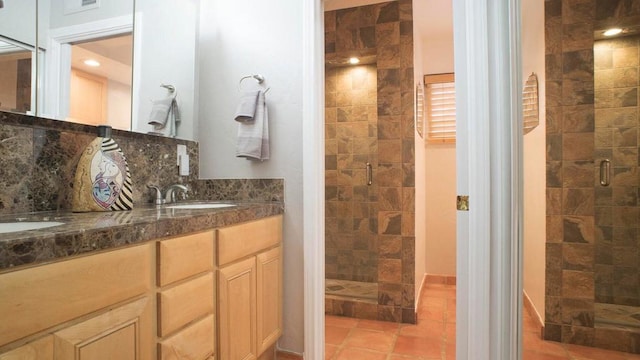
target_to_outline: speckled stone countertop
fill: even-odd
[[[214,209],[171,209],[166,205],[158,207],[152,205],[135,207],[132,211],[79,213],[49,211],[18,214],[11,214],[0,216],[0,222],[29,221],[54,221],[65,224],[44,229],[5,233],[0,233],[0,272],[12,271],[17,267],[46,263],[78,255],[140,243],[156,239],[175,236],[203,230],[222,227],[284,213],[284,204],[280,202],[253,202],[223,201],[237,206]]]

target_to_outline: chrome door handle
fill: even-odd
[[[372,185],[373,176],[372,171],[372,167],[371,163],[366,162],[367,180],[367,185]]]
[[[600,185],[603,186],[609,186],[610,184],[610,168],[611,168],[610,164],[611,164],[609,159],[605,159],[600,162]]]

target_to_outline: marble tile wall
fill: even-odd
[[[614,0],[545,0],[546,125],[546,180],[547,184],[546,205],[546,294],[544,339],[589,346],[594,346],[625,351],[640,352],[640,336],[619,329],[614,330],[595,327],[595,268],[596,239],[604,235],[596,229],[596,219],[602,221],[596,210],[596,196],[594,184],[596,177],[594,155],[596,138],[600,133],[595,126],[596,110],[593,103],[596,96],[594,81],[594,32],[597,22],[601,22],[610,14],[620,14],[620,10],[626,2]]]
[[[325,74],[325,91],[326,95],[325,116],[325,255],[325,274],[328,279],[377,282],[378,278],[378,182],[367,185],[367,163],[371,163],[374,179],[377,175],[378,154],[377,73],[375,64],[348,67],[328,68]]]
[[[6,214],[42,211],[69,210],[71,206],[71,194],[76,164],[83,150],[96,136],[95,127],[10,113],[0,112],[0,198],[0,214]],[[284,201],[284,183],[282,179],[250,179],[198,180],[199,168],[198,142],[167,138],[131,132],[114,130],[113,137],[125,154],[131,172],[134,192],[134,204],[151,204],[155,194],[148,189],[146,185],[157,185],[161,187],[180,182],[190,187],[190,199]],[[176,144],[185,144],[190,158],[190,176],[179,176],[176,164]]]
[[[594,48],[595,80],[595,149],[596,167],[604,158],[611,161],[612,185],[605,187],[596,185],[595,196],[595,219],[597,236],[595,240],[595,302],[635,306],[640,306],[640,239],[638,235],[639,218],[638,197],[639,188],[638,163],[638,93],[640,36],[596,41]],[[600,172],[596,169],[597,177]]]
[[[415,237],[414,230],[415,208],[414,111],[413,56],[413,17],[411,0],[400,0],[360,7],[338,10],[325,13],[325,54],[329,59],[345,55],[352,51],[365,54],[374,53],[376,57],[377,79],[377,124],[378,160],[375,181],[378,187],[377,233],[378,237],[378,258],[377,275],[379,287],[378,303],[375,309],[367,304],[357,304],[346,301],[330,308],[334,314],[362,317],[374,317],[380,320],[415,323],[414,275],[415,259]]]

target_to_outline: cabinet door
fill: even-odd
[[[219,269],[219,319],[220,323],[219,334],[219,352],[221,360],[251,360],[257,358],[256,353],[256,264],[255,257],[253,257]]]
[[[120,306],[82,322],[54,333],[54,352],[56,360],[100,360],[104,359],[133,360],[140,360],[152,358],[151,350],[153,349],[152,305],[151,297],[147,296],[133,302]]]
[[[278,247],[257,255],[257,322],[258,356],[266,350],[277,341],[282,332],[282,262],[281,247]]]
[[[0,360],[53,360],[53,340],[52,336],[46,336],[46,337],[36,340],[6,353],[0,354]]]

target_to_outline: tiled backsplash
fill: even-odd
[[[0,214],[5,214],[57,210],[69,210],[71,206],[71,193],[76,165],[83,150],[90,141],[96,137],[96,127],[11,113],[0,112],[0,198]],[[246,200],[283,201],[284,183],[282,179],[251,179],[198,180],[199,166],[198,142],[181,140],[125,131],[113,130],[113,138],[120,146],[127,160],[133,178],[134,204],[147,204],[152,202],[154,195],[146,185],[158,185],[162,187],[176,183],[186,184],[190,189],[190,199],[215,200]],[[185,144],[190,158],[190,176],[178,176],[176,144]]]

